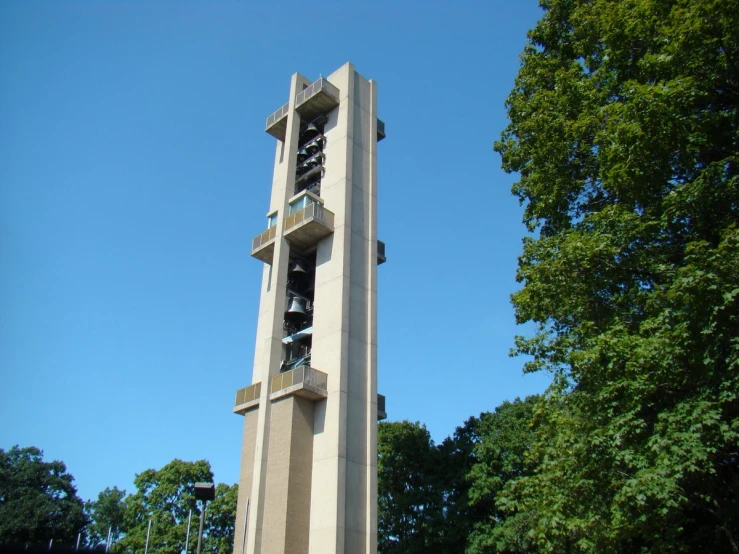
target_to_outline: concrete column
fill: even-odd
[[[309,542],[309,517],[310,513],[314,407],[312,401],[295,396],[288,396],[273,402],[271,420],[271,437],[269,447],[269,466],[266,485],[268,499],[265,505],[262,551],[265,554],[307,554]]]
[[[264,266],[253,380],[262,383],[255,440],[252,486],[250,491],[247,542],[246,554],[260,554],[262,550],[262,537],[265,503],[268,498],[266,494],[267,461],[270,436],[270,420],[271,410],[269,395],[271,377],[279,372],[281,357],[287,274],[289,259],[289,245],[283,237],[283,224],[287,210],[289,197],[293,196],[300,118],[295,109],[295,96],[309,80],[296,73],[291,79],[288,120],[285,141],[277,144],[270,211],[278,210],[277,231],[272,264]]]

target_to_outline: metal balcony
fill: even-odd
[[[377,265],[381,265],[381,264],[386,262],[385,247],[385,243],[379,240],[377,242]]]
[[[255,237],[253,240],[252,245],[251,255],[267,264],[271,265],[273,256],[277,227],[273,226]]]
[[[284,236],[294,247],[306,253],[312,251],[317,245],[319,241],[332,233],[334,229],[334,214],[325,208],[319,203],[312,203],[303,209],[291,215],[285,219],[284,226]]]
[[[387,415],[385,405],[385,396],[378,393],[377,396],[377,420],[380,421],[386,419]]]
[[[259,382],[241,389],[236,392],[235,405],[232,412],[242,415],[249,410],[258,406],[261,392],[261,383]]]
[[[327,374],[305,365],[286,372],[278,374],[271,378],[270,400],[274,400],[291,395],[299,396],[311,400],[320,400],[328,396],[327,389],[327,382],[328,378]]]
[[[310,121],[314,119],[318,116],[329,112],[339,104],[339,97],[340,93],[339,89],[323,78],[319,79],[297,94],[296,99],[296,110],[300,115],[302,121]]]
[[[286,103],[267,118],[265,131],[279,140],[284,142],[286,134],[289,106],[289,103]]]
[[[378,142],[386,138],[385,129],[385,125],[383,121],[379,119],[377,119],[377,140]]]

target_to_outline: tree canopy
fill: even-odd
[[[126,507],[124,501],[127,491],[112,487],[100,492],[96,500],[86,502],[84,507],[91,523],[86,527],[88,547],[94,548],[108,540],[108,533],[110,530],[110,539],[111,543],[117,542],[123,534],[125,527],[124,519]]]
[[[189,552],[194,552],[196,546],[201,504],[194,499],[195,482],[213,482],[213,475],[208,461],[187,462],[176,459],[158,470],[148,469],[135,477],[136,492],[130,495],[116,487],[104,489],[95,500],[84,503],[77,497],[72,478],[61,461],[43,462],[43,452],[34,447],[22,448],[16,446],[7,451],[0,449],[0,545],[22,545],[47,548],[52,540],[54,545],[75,546],[79,533],[85,540],[84,545],[92,549],[104,547],[110,530],[112,552],[135,552],[144,550],[149,520],[152,524],[149,545],[150,551],[179,554],[184,550],[188,530],[187,519],[192,509]],[[220,483],[216,486],[215,499],[207,505],[204,529],[202,551],[214,554],[232,554],[238,487]]]
[[[470,530],[466,538],[467,546],[464,552],[471,554],[494,552],[499,544],[514,541],[517,551],[526,551],[529,541],[520,537],[519,530],[527,528],[530,524],[528,514],[505,513],[498,504],[498,498],[506,484],[532,473],[536,465],[527,456],[535,438],[532,425],[534,410],[540,397],[531,395],[524,400],[505,401],[492,412],[482,413],[476,425],[478,440],[474,446],[472,463],[466,476],[469,487],[468,494]],[[512,520],[505,529],[499,524],[507,518]]]
[[[539,330],[532,336],[517,338],[516,353],[528,355],[526,371],[551,370],[556,380],[537,412],[537,443],[530,456],[542,461],[538,472],[509,483],[503,504],[532,523],[526,534],[542,552],[682,552],[702,548],[711,552],[739,551],[739,331],[739,196],[737,114],[739,95],[739,2],[735,0],[544,0],[544,16],[530,33],[514,88],[507,101],[510,123],[495,146],[507,171],[520,173],[513,190],[525,206],[524,221],[533,235],[525,240],[517,274],[523,288],[512,296],[518,323],[534,322]]]
[[[65,464],[59,461],[45,462],[43,458],[43,452],[37,448],[13,446],[8,452],[0,448],[0,544],[26,544],[47,543],[52,539],[58,543],[74,544],[79,534],[87,522],[82,501],[77,495],[73,476],[68,473]]]
[[[144,550],[150,519],[151,529],[149,540],[149,549],[160,553],[179,554],[184,551],[188,528],[188,516],[191,510],[189,551],[194,551],[197,538],[201,504],[195,500],[194,488],[195,482],[213,482],[213,474],[207,460],[189,462],[176,459],[158,470],[148,469],[137,475],[134,481],[136,491],[124,500],[123,530],[125,534],[115,547],[119,551],[135,552]],[[217,554],[231,554],[233,546],[233,538],[236,510],[237,487],[218,483],[215,499],[207,505],[202,551]]]
[[[378,431],[378,550],[387,554],[420,554],[428,551],[440,512],[441,499],[435,477],[436,470],[435,463],[437,458],[434,444],[427,429],[422,424],[403,421],[379,423]]]
[[[492,413],[486,412],[477,417],[471,417],[448,438],[436,446],[424,425],[405,421],[380,423],[378,430],[378,550],[384,554],[404,554],[438,552],[453,554],[495,552],[497,526],[505,516],[497,505],[497,495],[509,481],[530,473],[533,467],[524,460],[533,440],[531,421],[537,398],[532,396],[522,401],[505,402]]]

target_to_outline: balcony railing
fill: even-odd
[[[273,226],[258,235],[253,239],[251,255],[256,258],[266,263],[271,265],[274,248],[274,242],[276,235],[277,227]]]
[[[261,393],[261,384],[260,382],[241,389],[236,392],[236,397],[233,411],[236,413],[243,414],[251,408],[258,406]]]
[[[295,109],[301,115],[301,119],[305,121],[309,121],[320,115],[327,113],[339,104],[340,93],[339,89],[321,77],[296,95]]]
[[[316,202],[310,204],[305,208],[293,214],[285,219],[284,228],[287,233],[292,228],[302,223],[312,220],[318,221],[333,230],[334,218],[334,214],[323,206],[322,204]]]
[[[303,209],[287,217],[284,223],[285,238],[294,246],[306,252],[308,252],[315,248],[318,242],[333,232],[334,228],[334,214],[325,208],[322,204],[316,202],[310,204]]]
[[[321,77],[296,95],[295,107],[303,121],[310,121],[321,115],[326,114],[339,104],[340,90],[325,79]],[[285,141],[289,108],[289,103],[286,103],[268,117],[266,121],[265,131],[279,140]],[[378,141],[380,139],[378,130]]]
[[[288,395],[294,395],[299,396],[313,400],[318,400],[327,397],[328,374],[324,373],[305,365],[276,375],[271,379],[270,397],[271,401]]]
[[[266,123],[266,132],[270,134],[279,140],[284,141],[285,139],[287,124],[287,116],[289,109],[289,103],[286,103],[268,117]]]

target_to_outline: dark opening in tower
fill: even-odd
[[[306,255],[291,252],[286,292],[287,296],[287,307],[284,317],[283,326],[284,330],[282,362],[280,372],[288,371],[306,365],[310,365],[312,344],[313,305],[315,282],[315,271],[316,257],[315,253]]]

